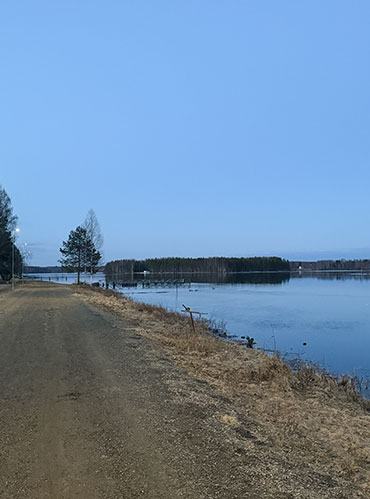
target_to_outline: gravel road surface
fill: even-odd
[[[253,490],[248,472],[249,455],[234,446],[230,428],[220,422],[223,402],[207,385],[190,377],[184,370],[175,366],[160,346],[136,334],[122,319],[85,303],[75,294],[72,286],[43,283],[30,283],[17,286],[14,293],[7,287],[0,292],[0,332],[1,338],[0,361],[0,497],[9,499],[78,498],[94,499],[115,498],[234,498],[289,497],[283,495]]]

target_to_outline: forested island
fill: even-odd
[[[290,271],[290,262],[279,257],[262,257],[240,258],[215,257],[201,258],[185,258],[169,257],[167,258],[153,258],[142,260],[119,260],[108,262],[105,268],[105,273],[110,276],[118,276],[126,274],[132,274],[136,272],[173,273],[225,273],[248,272],[261,272]]]
[[[199,274],[206,273],[226,274],[248,272],[294,272],[298,271],[307,272],[325,271],[342,272],[348,271],[365,272],[370,272],[370,259],[354,260],[343,260],[291,261],[278,257],[259,257],[241,258],[235,257],[229,258],[225,257],[191,258],[167,257],[169,258],[151,258],[142,260],[126,259],[111,261],[104,266],[98,266],[96,271],[103,272],[111,276],[129,275],[146,271],[156,273],[195,273]],[[62,266],[24,266],[24,273],[58,273],[63,271]]]
[[[150,258],[142,260],[126,259],[111,261],[107,263],[104,270],[108,280],[117,280],[124,276],[132,276],[136,273],[148,272],[158,274],[164,273],[177,275],[186,274],[197,274],[200,283],[202,274],[216,274],[220,276],[224,275],[251,272],[283,272],[287,273],[292,272],[343,272],[347,271],[364,272],[370,272],[370,259],[356,260],[330,260],[308,261],[291,261],[278,257],[211,257],[191,258],[167,257],[165,258]]]

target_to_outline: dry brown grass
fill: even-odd
[[[294,373],[278,356],[270,356],[261,351],[248,349],[217,338],[208,332],[205,323],[197,322],[197,334],[191,333],[189,319],[181,314],[171,313],[162,308],[138,303],[109,291],[97,290],[93,293],[89,287],[80,287],[75,289],[88,303],[106,308],[120,315],[140,334],[162,344],[174,359],[194,376],[205,381],[220,393],[232,400],[232,410],[236,413],[224,423],[232,424],[247,417],[259,424],[256,432],[259,440],[268,443],[271,453],[275,453],[310,467],[315,472],[345,477],[358,485],[359,497],[370,497],[370,404],[358,396],[351,381],[347,379],[338,380],[327,374],[318,372],[312,367],[304,366]]]

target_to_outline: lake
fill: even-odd
[[[220,276],[206,275],[176,276],[186,281],[175,283],[172,276],[135,275],[136,287],[123,287],[118,284],[126,279],[116,279],[116,290],[137,301],[162,306],[174,311],[180,311],[183,304],[206,314],[206,318],[226,324],[227,333],[236,337],[251,336],[257,343],[257,347],[269,350],[279,350],[288,360],[296,358],[317,363],[336,374],[345,373],[362,377],[370,377],[370,276],[348,272],[344,273],[316,273],[312,274],[284,273],[254,273]],[[45,280],[68,283],[76,281],[76,274],[39,274],[32,277],[41,277]],[[103,273],[93,277],[94,281],[106,282]],[[143,287],[142,281],[151,283],[151,287]],[[86,281],[91,282],[88,275]]]

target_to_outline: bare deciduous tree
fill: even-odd
[[[102,249],[104,241],[99,222],[93,209],[90,209],[87,214],[86,218],[84,222],[83,227],[86,231],[88,240],[90,240],[93,246],[100,256],[99,261],[95,262],[93,253],[91,256],[92,260],[89,265],[91,275],[96,272],[96,266],[102,263]]]
[[[99,222],[93,209],[90,209],[87,215],[83,226],[86,230],[88,236],[94,245],[97,250],[101,251],[104,241]]]

